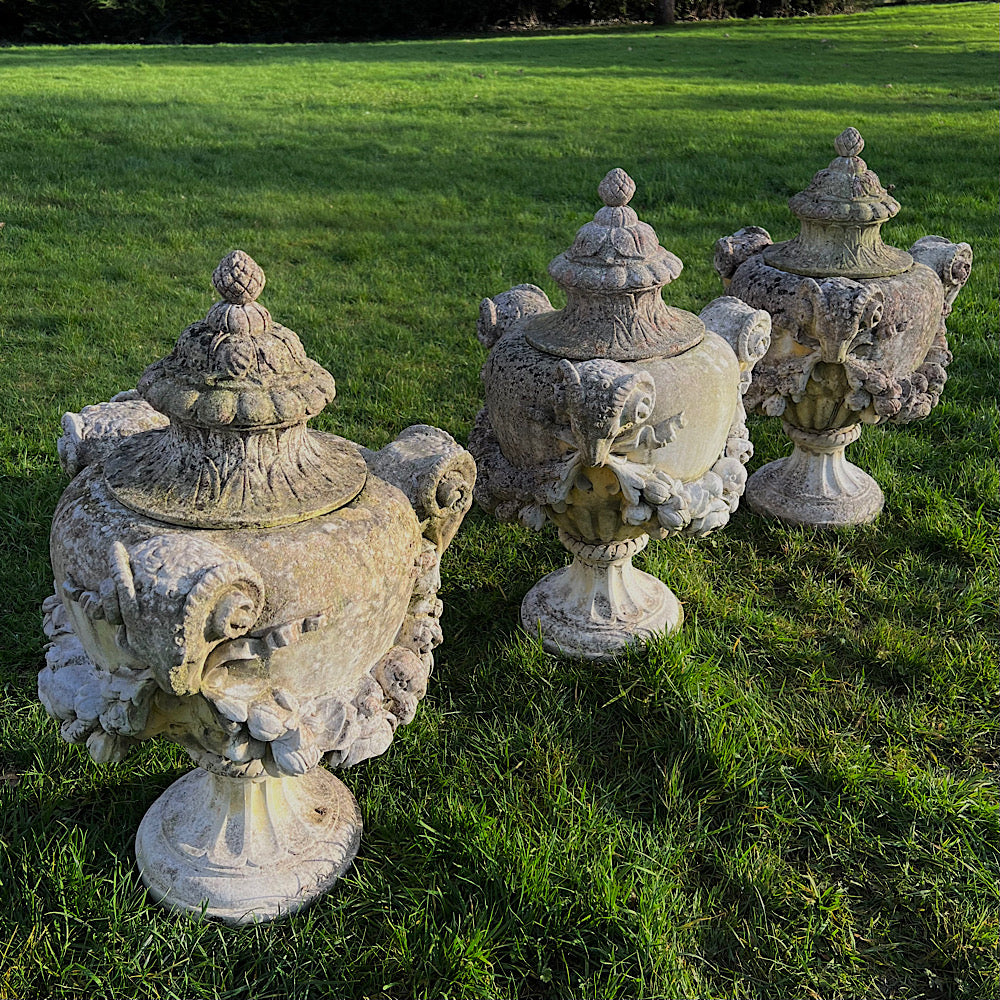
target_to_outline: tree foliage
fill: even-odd
[[[874,0],[539,0],[369,0],[361,5],[354,0],[243,0],[238,4],[223,5],[217,0],[0,0],[0,42],[15,43],[142,42],[155,43],[272,42],[317,41],[356,38],[398,37],[482,30],[497,27],[524,27],[620,20],[665,22],[668,8],[676,20],[843,12],[872,5]]]

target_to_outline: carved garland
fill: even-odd
[[[435,647],[443,640],[439,620],[443,605],[438,599],[440,555],[434,542],[425,539],[417,559],[418,574],[406,615],[392,647],[352,691],[338,691],[301,702],[289,692],[270,687],[265,678],[243,683],[229,676],[230,665],[265,655],[271,650],[291,644],[326,624],[322,613],[278,625],[255,635],[234,639],[217,648],[209,657],[198,694],[183,697],[167,693],[157,683],[153,669],[119,665],[112,671],[100,669],[88,657],[72,629],[62,599],[54,594],[43,603],[44,629],[51,640],[46,651],[47,668],[39,676],[39,695],[49,713],[62,720],[61,734],[69,743],[86,743],[95,762],[120,761],[139,740],[160,733],[183,745],[197,765],[222,775],[251,777],[272,769],[287,775],[303,774],[324,759],[333,767],[347,767],[385,751],[397,727],[412,722],[418,701],[425,695]],[[104,603],[96,592],[78,591],[75,595],[82,612],[95,619],[105,618]],[[130,653],[121,625],[116,639],[124,652]]]
[[[901,424],[926,417],[937,404],[947,379],[946,369],[952,359],[943,328],[936,335],[923,363],[911,374],[897,378],[874,365],[855,358],[846,359],[843,366],[851,391],[844,394],[844,402],[851,410],[861,413],[871,408],[878,417]],[[801,357],[785,359],[770,367],[758,366],[746,396],[746,410],[773,416],[783,415],[787,398],[797,403],[803,398],[815,364],[821,360],[819,350]]]
[[[746,484],[745,464],[754,453],[745,424],[745,410],[740,403],[722,454],[710,470],[698,479],[687,483],[669,476],[651,464],[637,463],[613,452],[604,463],[615,472],[621,486],[623,519],[659,538],[680,534],[701,536],[725,524],[738,505]],[[479,476],[475,489],[478,502],[500,520],[517,521],[537,531],[545,525],[545,507],[566,510],[566,498],[581,467],[580,451],[573,451],[567,459],[528,469],[514,467],[503,454],[485,407],[477,416],[469,446],[478,456]]]

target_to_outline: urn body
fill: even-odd
[[[560,529],[586,542],[611,542],[637,537],[647,531],[645,523],[633,524],[623,518],[623,495],[613,470],[616,461],[647,467],[678,482],[697,482],[716,465],[726,446],[740,394],[740,369],[731,346],[711,330],[698,343],[677,356],[610,363],[599,367],[606,377],[590,389],[593,398],[607,382],[625,380],[641,386],[647,378],[652,402],[644,426],[670,428],[651,446],[644,441],[624,442],[613,423],[614,405],[604,408],[613,420],[604,427],[592,426],[575,438],[565,399],[567,373],[574,363],[538,350],[529,343],[522,328],[516,327],[496,342],[483,369],[485,409],[503,455],[514,466],[528,471],[572,464],[579,468],[579,480],[565,482],[566,495],[541,504],[548,519]]]

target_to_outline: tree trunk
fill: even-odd
[[[657,0],[656,12],[657,11],[656,23],[667,25],[675,24],[675,0]]]

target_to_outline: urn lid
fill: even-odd
[[[904,251],[882,243],[880,226],[899,212],[900,205],[882,185],[878,177],[859,156],[866,143],[856,128],[847,128],[833,142],[838,156],[824,169],[815,174],[808,188],[789,199],[789,207],[801,222],[800,233],[795,239],[769,247],[763,254],[767,265],[789,272],[814,277],[846,277],[854,279],[885,277],[901,273],[912,266],[913,258]]]
[[[265,284],[264,272],[249,255],[238,249],[222,260],[211,279],[220,297],[204,319],[184,329],[170,354],[148,367],[138,382],[138,394],[170,420],[169,427],[129,437],[105,463],[105,477],[111,491],[124,505],[167,523],[209,528],[269,527],[303,520],[341,507],[360,493],[368,472],[358,447],[339,437],[309,430],[305,424],[335,397],[335,380],[323,367],[308,358],[296,333],[274,322],[268,310],[256,301]]]
[[[608,358],[615,360],[638,360],[677,354],[697,344],[705,336],[705,325],[693,314],[663,304],[660,289],[681,274],[682,260],[661,246],[656,233],[628,204],[636,189],[635,182],[621,167],[609,171],[597,189],[604,204],[592,221],[579,228],[573,246],[551,262],[547,271],[567,293],[567,309],[533,316],[524,328],[528,343],[547,353],[570,359]]]

